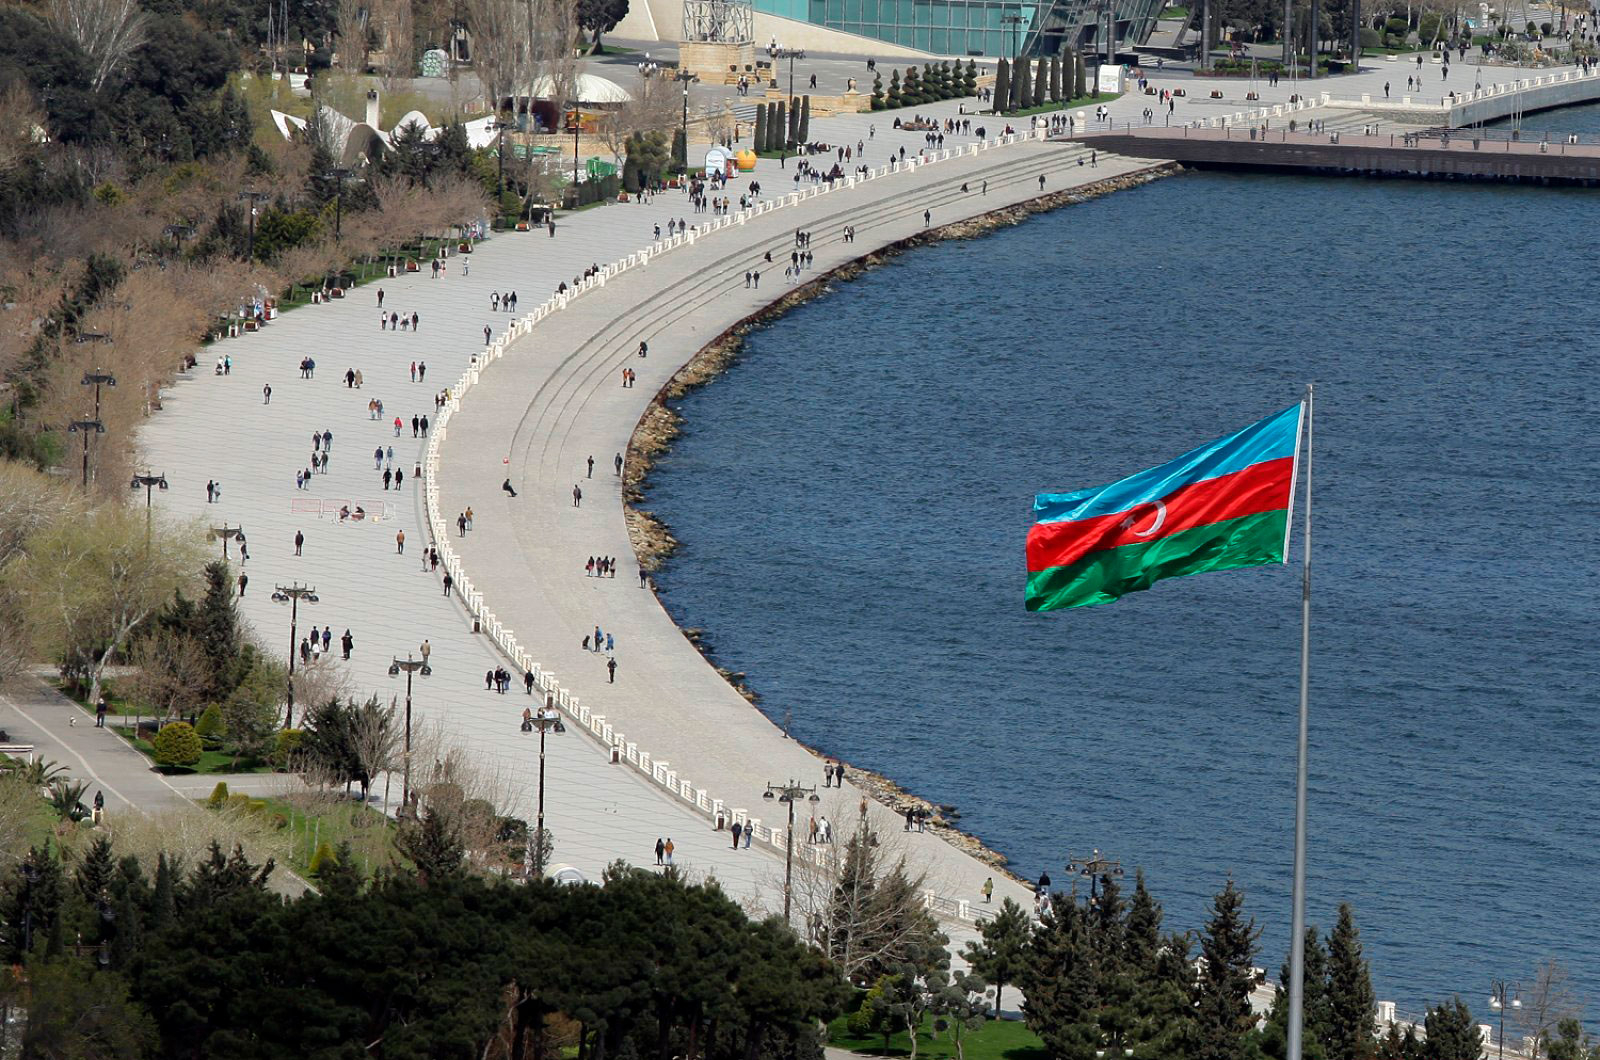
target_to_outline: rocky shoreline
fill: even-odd
[[[826,293],[834,282],[851,280],[910,248],[944,240],[975,238],[999,228],[1017,224],[1033,215],[1080,203],[1169,176],[1181,170],[1175,162],[1049,194],[973,218],[933,228],[871,252],[795,288],[730,327],[705,346],[659,390],[637,424],[628,445],[623,476],[624,513],[632,546],[641,568],[652,573],[659,570],[678,545],[667,525],[642,506],[647,480],[657,458],[671,447],[681,430],[682,416],[668,404],[720,376],[739,356],[747,333]],[[1027,884],[1006,869],[1007,859],[955,825],[960,813],[953,805],[937,804],[909,792],[882,774],[848,766],[850,779],[870,797],[902,816],[908,809],[926,818],[928,829],[958,849]],[[745,673],[716,667],[725,680],[753,705],[760,695],[748,686]],[[683,629],[683,633],[715,667],[703,629]],[[836,757],[812,747],[819,757]]]

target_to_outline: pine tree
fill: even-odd
[[[175,876],[178,870],[168,858],[165,852],[160,852],[150,905],[150,929],[152,933],[158,933],[176,919],[176,885]]]
[[[91,843],[75,873],[75,883],[78,891],[86,903],[92,907],[102,900],[109,899],[111,886],[116,870],[109,839],[101,835]]]
[[[1038,104],[1043,104],[1049,100],[1050,72],[1050,64],[1042,58],[1037,62],[1035,80],[1033,88],[1033,103]]]
[[[1374,1047],[1375,998],[1371,983],[1368,963],[1363,957],[1359,933],[1354,923],[1352,908],[1346,903],[1340,905],[1336,926],[1329,940],[1326,998],[1326,1040],[1328,1060],[1370,1060]]]
[[[765,150],[765,146],[767,131],[767,107],[759,103],[756,108],[755,124],[753,134],[753,146],[755,151],[760,152]]]
[[[1302,1006],[1302,1055],[1305,1060],[1324,1060],[1327,1031],[1327,955],[1315,927],[1307,927],[1303,944],[1304,970]],[[1259,1036],[1260,1052],[1270,1060],[1283,1060],[1287,1056],[1290,968],[1287,960],[1280,970],[1280,989],[1275,996],[1266,1023]]]
[[[1482,1043],[1467,1006],[1457,997],[1451,1001],[1428,1009],[1424,1022],[1426,1044],[1425,1055],[1431,1060],[1480,1060]]]
[[[1243,895],[1229,878],[1223,891],[1214,897],[1214,912],[1202,936],[1201,947],[1205,963],[1199,982],[1196,1011],[1199,1035],[1199,1060],[1237,1060],[1243,1036],[1254,1028],[1255,1020],[1249,1000],[1254,984],[1253,962],[1260,930],[1243,912]]]
[[[1049,97],[1051,101],[1059,103],[1063,101],[1062,93],[1061,60],[1059,55],[1053,55],[1050,59],[1049,82]]]
[[[1064,898],[1053,906],[1033,934],[1021,984],[1026,995],[1025,1018],[1028,1027],[1040,1036],[1051,1056],[1063,1060],[1091,1057],[1102,1041],[1095,1017],[1099,995],[1086,915],[1074,899]]]
[[[234,594],[234,582],[228,565],[221,561],[213,561],[205,567],[206,590],[195,616],[195,634],[210,663],[211,675],[206,698],[218,703],[232,692],[244,675],[239,669],[240,651],[239,623]]]
[[[1022,110],[1032,106],[1032,73],[1029,59],[1023,57],[1018,59],[1013,72],[1011,98],[1011,110]]]
[[[1010,67],[1008,62],[1005,58],[1001,58],[998,63],[995,84],[993,90],[993,113],[1000,114],[1006,111],[1010,104]]]
[[[1003,1008],[1003,992],[1007,985],[1016,983],[1022,972],[1032,930],[1028,915],[1013,899],[1005,898],[997,915],[979,923],[980,940],[969,941],[963,955],[975,970],[996,988],[996,1010]]]

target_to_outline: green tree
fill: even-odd
[[[1329,1060],[1370,1060],[1373,1054],[1376,1007],[1368,963],[1363,956],[1361,943],[1349,903],[1341,903],[1337,922],[1329,940],[1326,997],[1326,1041]]]
[[[1229,878],[1224,890],[1214,897],[1213,913],[1201,937],[1201,949],[1204,963],[1198,982],[1196,1013],[1200,1038],[1199,1060],[1238,1060],[1243,1037],[1253,1029],[1255,1022],[1249,999],[1254,985],[1253,962],[1260,930],[1243,912],[1243,894]]]
[[[1457,997],[1450,1001],[1428,1009],[1424,1021],[1426,1044],[1425,1054],[1431,1060],[1479,1060],[1482,1052],[1482,1042],[1468,1007]]]
[[[576,7],[576,15],[579,27],[592,35],[592,43],[596,52],[602,51],[602,34],[611,30],[628,14],[629,0],[578,0]]]
[[[905,105],[902,92],[900,74],[899,69],[893,69],[891,75],[886,100],[887,108],[898,108]]]
[[[934,1016],[934,1030],[948,1033],[955,1048],[956,1060],[964,1060],[964,1041],[967,1033],[981,1031],[990,1014],[990,1008],[984,997],[987,986],[983,978],[977,975],[956,971],[937,991],[931,999],[929,1007]]]
[[[465,852],[465,848],[454,821],[431,805],[425,807],[419,819],[404,824],[395,838],[396,848],[413,862],[419,880],[425,885],[441,882],[460,872]]]
[[[1061,61],[1059,55],[1050,56],[1049,70],[1049,82],[1048,91],[1050,100],[1057,103],[1062,102],[1062,76]]]
[[[1316,927],[1306,927],[1303,946],[1304,969],[1302,1005],[1302,1056],[1307,1060],[1323,1060],[1327,1056],[1326,1045],[1329,1035],[1328,1000],[1328,957]],[[1284,1060],[1288,1052],[1288,1005],[1290,986],[1290,967],[1286,960],[1280,972],[1280,989],[1276,994],[1265,1025],[1258,1036],[1261,1052],[1271,1060]]]
[[[884,109],[885,103],[885,97],[884,86],[881,74],[875,71],[873,88],[871,95],[871,109],[875,111]]]
[[[1078,98],[1088,97],[1092,94],[1098,99],[1098,90],[1093,89],[1088,78],[1087,68],[1083,57],[1080,52],[1076,57],[1074,81],[1074,87]]]
[[[881,1035],[883,1039],[883,1050],[887,1053],[892,1035],[897,1024],[896,1016],[885,1000],[890,977],[885,975],[878,977],[870,988],[862,995],[860,1006],[849,1018],[846,1029],[854,1036],[863,1038],[873,1035]]]
[[[1003,1009],[1003,993],[1006,985],[1016,982],[1024,970],[1032,928],[1029,915],[1010,897],[1004,899],[997,914],[979,924],[980,940],[969,941],[963,955],[977,973],[996,986],[995,1009]]]
[[[19,1011],[25,1021],[21,1031],[21,1057],[57,1060],[101,1060],[105,1058],[135,1058],[147,1055],[155,1043],[154,1025],[149,1016],[129,998],[128,984],[118,973],[105,971],[92,974],[85,963],[74,960],[55,960],[29,967],[29,1003]]]
[[[811,106],[811,99],[808,93],[802,99],[799,123],[798,141],[803,144],[810,142],[809,129]]]
[[[964,95],[971,96],[976,94],[976,90],[977,70],[975,60],[969,59],[963,78]]]
[[[325,869],[336,868],[339,864],[339,860],[332,847],[328,842],[324,841],[317,846],[308,864],[308,872],[313,876],[320,876]]]
[[[1581,1021],[1575,1017],[1566,1017],[1559,1021],[1556,1028],[1556,1036],[1548,1043],[1548,1052],[1549,1060],[1596,1060],[1600,1055],[1600,1046],[1584,1031]]]
[[[1099,1000],[1099,979],[1091,943],[1088,916],[1075,900],[1064,896],[1043,918],[1032,937],[1026,970],[1020,982],[1025,995],[1024,1014],[1028,1027],[1041,1038],[1054,1060],[1090,1060],[1101,1045],[1101,1034],[1095,1018]]]
[[[1044,104],[1050,100],[1050,82],[1051,64],[1041,57],[1036,66],[1032,97],[1034,104]]]
[[[153,742],[154,758],[159,765],[170,767],[189,767],[198,762],[203,752],[202,742],[195,729],[186,722],[172,722],[163,727],[157,734]]]
[[[764,151],[767,137],[767,109],[765,105],[757,104],[756,109],[756,115],[753,136],[753,147],[758,152]]]
[[[1008,111],[1010,103],[1010,66],[1006,58],[1001,58],[998,63],[995,84],[993,90],[993,113],[998,114]]]
[[[1016,62],[1012,72],[1010,109],[1014,111],[1029,108],[1032,104],[1032,71],[1029,58],[1021,57]]]
[[[6,964],[22,963],[25,956],[42,948],[51,925],[58,921],[67,891],[63,869],[48,840],[43,847],[32,847],[8,875],[0,892],[0,921],[5,929],[0,941]]]
[[[208,705],[201,714],[194,728],[195,733],[201,738],[203,744],[213,746],[219,742],[224,730],[224,726],[222,710],[216,703]]]
[[[914,65],[906,68],[902,83],[902,96],[907,106],[918,106],[926,101],[920,74]]]
[[[244,676],[220,707],[226,740],[234,754],[233,767],[237,768],[241,757],[261,758],[268,754],[280,737],[280,708],[287,682],[287,669],[274,658],[247,643],[243,650]]]
[[[226,781],[218,781],[214,786],[213,790],[207,799],[207,806],[212,809],[218,809],[225,805],[229,798],[229,789]]]
[[[779,101],[775,104],[776,108],[774,120],[770,128],[770,136],[772,143],[771,150],[778,151],[785,149],[792,135],[790,127],[788,107],[786,101]]]
[[[79,894],[87,904],[91,906],[110,897],[111,888],[116,872],[116,865],[112,855],[111,841],[103,836],[98,836],[90,843],[74,873],[74,881]]]

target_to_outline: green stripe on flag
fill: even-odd
[[[1114,601],[1127,593],[1144,590],[1160,579],[1273,563],[1283,562],[1288,511],[1284,508],[1197,527],[1145,543],[1132,544],[1092,553],[1068,565],[1029,573],[1025,606],[1030,612],[1093,605]]]

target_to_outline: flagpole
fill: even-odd
[[[1302,1050],[1304,971],[1305,897],[1310,624],[1311,605],[1312,483],[1314,408],[1313,384],[1307,384],[1305,395],[1305,504],[1302,593],[1302,619],[1297,774],[1290,966],[1287,1060],[1301,1060]]]

